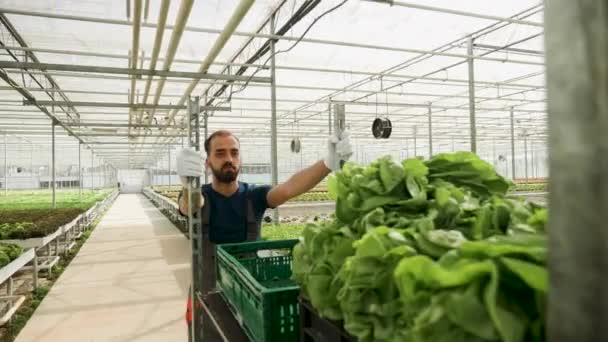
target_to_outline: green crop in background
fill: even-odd
[[[9,191],[7,196],[0,196],[0,211],[6,210],[25,209],[46,209],[51,208],[52,194],[50,190],[24,190],[22,191]],[[56,208],[76,208],[87,209],[97,202],[104,199],[112,190],[108,189],[100,190],[83,190],[80,197],[78,190],[57,190],[56,195]]]

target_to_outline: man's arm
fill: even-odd
[[[308,191],[315,186],[328,175],[331,171],[322,160],[309,167],[298,172],[293,175],[285,182],[272,188],[267,195],[267,202],[269,207],[274,208],[284,203],[290,199]]]
[[[182,215],[187,216],[188,214],[188,204],[189,200],[187,194],[187,190],[188,189],[184,188],[182,190],[182,194],[179,198],[178,205],[179,203],[179,211],[180,211]],[[197,210],[201,208],[204,203],[202,196],[202,194],[199,194],[199,199],[195,203],[193,208],[193,212],[197,212]]]

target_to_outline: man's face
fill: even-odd
[[[240,171],[240,162],[239,143],[234,136],[227,135],[225,136],[217,136],[212,139],[210,143],[210,149],[206,164],[211,169],[216,180],[222,183],[230,183],[235,181]]]

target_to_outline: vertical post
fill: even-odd
[[[428,136],[429,142],[428,140],[429,148],[429,159],[432,157],[433,153],[433,144],[432,125],[432,109],[431,104],[429,101],[428,108]]]
[[[492,159],[494,168],[498,167],[497,166],[496,153],[496,142],[494,137],[492,140]]]
[[[79,140],[78,145],[78,173],[79,193],[79,197],[83,196],[82,195],[82,177],[81,158],[81,143]]]
[[[608,255],[608,231],[605,226],[608,219],[608,186],[605,176],[608,172],[606,135],[608,128],[608,71],[606,55],[608,44],[606,37],[608,30],[608,8],[605,0],[546,0],[545,5],[545,34],[550,165],[549,222],[549,280],[550,286],[547,314],[547,341],[598,341],[608,336],[608,298],[606,294]]]
[[[55,119],[53,119],[52,122],[52,154],[51,152],[52,158],[51,172],[52,182],[52,208],[56,208],[56,160],[55,156],[56,152],[55,135],[55,128],[57,123]]]
[[[278,171],[277,140],[277,124],[276,101],[276,76],[275,45],[275,41],[271,39],[270,44],[270,70],[271,86],[270,84],[271,92],[271,164],[272,168],[271,170],[272,186],[278,185]],[[275,15],[273,14],[270,21],[270,34],[275,34]],[[275,224],[279,224],[279,213],[278,209],[275,209],[273,215],[273,221]]]
[[[530,163],[531,171],[531,178],[533,179],[537,178],[536,173],[537,169],[536,171],[535,165],[536,167],[535,158],[534,143],[532,139],[530,142],[530,159],[531,165]]]
[[[332,134],[332,127],[333,129],[332,120],[332,113],[331,98],[328,103],[328,135],[331,136]]]
[[[29,184],[34,184],[34,178],[33,159],[33,143],[30,143],[30,175],[31,183]],[[38,186],[37,184],[36,189],[39,185],[39,179],[38,181]]]
[[[92,148],[90,149],[91,153],[91,166],[90,170],[91,176],[90,174],[91,182],[91,190],[93,190],[93,185],[94,179],[93,175],[94,159],[94,152]]]
[[[474,60],[472,57],[474,52],[473,49],[473,38],[469,36],[467,43],[468,65],[468,79],[469,101],[470,123],[470,140],[471,152],[477,153],[477,145],[476,138],[477,140],[476,127],[475,99],[475,89],[474,66]]]
[[[413,129],[413,156],[414,158],[417,157],[417,126],[414,126]]]
[[[524,130],[523,132],[524,144],[524,160],[525,176],[526,182],[527,184],[529,179],[528,164],[528,146],[527,141],[528,137],[527,134],[527,130]]]
[[[453,136],[452,135],[451,140],[452,152],[455,152],[455,140]]]
[[[168,151],[168,185],[170,191],[171,185],[171,148],[169,144],[167,149]]]
[[[33,285],[34,289],[37,289],[38,287],[38,264],[37,249],[35,249],[34,252],[34,258],[32,263],[33,267]]]
[[[203,141],[206,141],[208,137],[208,112],[206,111],[204,111],[204,138],[205,140]],[[204,180],[205,184],[208,184],[209,182],[208,177],[208,173],[206,168],[205,166],[204,175]],[[206,100],[205,103],[207,103]]]
[[[514,109],[512,106],[510,109],[510,122],[511,144],[511,157],[512,171],[511,169],[512,174],[512,178],[514,181],[516,177],[515,166],[515,139],[514,118]]]
[[[205,264],[203,260],[203,241],[205,232],[202,231],[200,214],[194,216],[192,204],[195,198],[201,196],[200,177],[189,177],[189,183],[187,189],[187,195],[189,199],[188,212],[188,223],[192,257],[191,264],[191,270],[192,284],[190,288],[190,297],[192,302],[192,318],[191,331],[192,341],[198,342],[202,340],[202,329],[203,325],[201,308],[198,304],[199,295],[206,296],[209,290],[207,285],[203,284],[202,273],[208,271],[202,268]],[[189,146],[194,148],[196,151],[200,151],[200,130],[199,125],[200,103],[199,96],[193,99],[189,97],[187,102],[188,114],[187,126]]]
[[[8,178],[7,176],[8,172],[8,161],[7,157],[8,141],[7,135],[8,134],[4,133],[4,192],[6,197],[8,194],[8,182],[7,184]]]

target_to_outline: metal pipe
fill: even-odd
[[[82,195],[82,179],[83,181],[82,175],[81,156],[81,143],[78,143],[78,170],[79,188],[79,197],[83,196]]]
[[[439,56],[458,58],[469,58],[504,63],[509,63],[531,65],[545,65],[541,62],[521,60],[463,55],[463,54],[432,51],[419,49],[399,48],[391,46],[380,46],[376,45],[355,43],[340,41],[306,38],[301,39],[298,37],[243,32],[235,31],[234,35],[239,36],[262,38],[275,40],[296,41],[319,44],[337,46],[372,49],[397,52],[401,52],[419,54],[429,54]],[[17,15],[33,16],[58,19],[82,21],[108,24],[125,25],[131,26],[131,22],[122,20],[106,19],[88,17],[64,15],[52,13],[46,13],[5,8],[0,8],[0,12]],[[222,30],[203,28],[186,27],[181,29],[185,31],[221,34]],[[155,24],[142,23],[143,27],[157,28]],[[166,29],[176,29],[177,25],[173,26],[167,26]]]
[[[79,102],[73,101],[69,102],[61,101],[36,101],[24,100],[22,105],[32,105],[36,106],[40,105],[44,106],[59,105],[66,105],[88,107],[122,108],[145,109],[183,109],[186,107],[182,105],[169,105],[147,104],[132,104],[124,103],[102,102]],[[230,107],[208,107],[202,106],[201,108],[210,110],[219,111],[231,111]]]
[[[528,163],[528,148],[527,131],[525,130],[523,131],[524,143],[524,158],[525,174],[525,178],[527,183],[529,182]]]
[[[413,156],[414,158],[417,157],[417,126],[414,126],[413,129],[413,136],[414,152]]]
[[[132,69],[136,69],[137,65],[139,46],[139,40],[141,27],[142,5],[142,0],[134,0],[134,17],[132,29],[133,34],[132,39],[132,44],[130,64],[129,67]],[[129,104],[133,104],[135,102],[136,84],[136,79],[135,75],[131,75],[131,83],[129,100]],[[133,112],[131,109],[129,112],[129,123],[132,123]]]
[[[411,8],[425,11],[429,11],[454,15],[490,20],[502,22],[507,22],[513,24],[518,24],[539,27],[543,27],[542,23],[535,22],[524,20],[512,19],[510,18],[462,11],[445,8],[442,8],[424,5],[401,1],[387,0],[365,0],[371,2],[385,3],[393,6],[397,6]]]
[[[229,60],[230,63],[225,63],[225,67],[218,73],[222,74],[227,73],[232,74],[231,67],[236,59],[237,60],[246,50],[249,45],[253,42],[254,38],[250,37],[244,41],[233,55]],[[273,15],[279,11],[281,7],[285,4],[286,0],[280,0],[274,4],[268,16],[264,18],[262,22],[255,31],[257,33],[261,32],[271,19],[272,15]],[[203,92],[203,94],[208,94],[214,84],[210,84]],[[204,105],[209,105],[215,100],[215,96],[210,97],[210,102],[205,102]],[[222,94],[218,92],[224,92],[223,88],[220,88],[215,94]],[[268,68],[261,65],[257,67]],[[236,72],[241,74],[241,69]],[[216,64],[214,61],[212,64]]]
[[[145,0],[144,13],[144,20],[147,22],[149,14],[149,0]]]
[[[282,65],[277,67],[277,70],[288,70],[309,72],[330,73],[370,76],[374,78],[382,77],[386,80],[393,78],[398,79],[402,78],[409,79],[438,81],[444,83],[448,82],[469,83],[466,79],[441,78],[437,77],[397,74],[390,72],[369,72],[361,70],[309,67]],[[29,48],[6,46],[4,48],[9,50],[26,51],[35,51],[45,53],[76,55],[89,56],[107,58],[113,58],[126,59],[129,57],[119,54],[97,53],[68,50],[63,50],[40,48]],[[261,64],[250,64],[219,62],[213,62],[212,65],[238,66],[263,67]],[[201,61],[186,59],[174,59],[173,62],[176,63],[199,64]],[[475,83],[491,85],[509,85],[502,82],[486,82],[478,81]],[[492,50],[509,49],[497,46]],[[521,87],[529,87],[530,85],[522,83]],[[157,58],[158,62],[164,60],[163,58]],[[352,89],[348,92],[355,92],[358,90]],[[220,97],[210,97],[211,100]],[[209,82],[210,85],[216,84],[213,82]],[[153,60],[150,58],[145,58],[145,60]],[[478,43],[473,46],[479,46]],[[363,92],[361,89],[359,92]]]
[[[163,65],[163,70],[167,71],[170,70],[172,64],[189,16],[194,2],[193,0],[182,0],[178,13],[175,26],[172,33],[171,38]],[[153,103],[154,105],[158,104],[160,97],[166,81],[166,77],[161,77],[156,86],[155,95],[153,99]],[[150,124],[155,114],[154,108],[148,116],[148,124]],[[183,103],[179,104],[183,106]]]
[[[227,42],[234,32],[253,4],[255,0],[241,0],[223,30],[217,38],[214,44],[199,67],[198,72],[201,73],[206,73],[214,60],[215,60],[226,44]],[[194,88],[198,85],[199,79],[194,78],[191,82],[184,93],[184,94],[177,104],[180,106],[184,104],[194,90]],[[169,115],[169,119],[167,121],[167,127],[177,113],[177,110],[173,110]]]
[[[7,178],[8,172],[8,167],[7,150],[8,146],[7,141],[8,143],[7,133],[4,133],[4,193],[6,197],[8,194],[8,176]]]
[[[272,186],[274,187],[278,185],[278,170],[277,137],[277,120],[276,97],[276,75],[275,68],[276,64],[275,57],[275,41],[271,40],[270,43],[270,66],[271,88],[271,162],[271,170]],[[270,21],[270,31],[273,35],[275,33],[276,15],[273,14]],[[276,207],[273,213],[273,223],[278,226],[279,222],[279,212]]]
[[[473,153],[477,153],[476,121],[475,114],[475,87],[474,68],[474,64],[473,59],[468,59],[468,66],[469,98],[470,129],[470,140],[471,150]],[[467,44],[468,48],[467,49],[469,55],[473,55],[473,38],[469,37]]]
[[[433,155],[433,143],[432,124],[432,110],[431,103],[429,103],[428,106],[428,133],[429,153],[429,157],[430,159]]]
[[[152,54],[150,61],[150,65],[149,69],[153,72],[156,68],[156,65],[162,44],[162,41],[165,29],[167,17],[170,5],[170,0],[162,0],[161,5],[159,16],[154,43]],[[150,74],[146,80],[144,93],[142,103],[146,104],[150,89],[152,77]],[[143,112],[138,115],[137,122],[140,123],[143,115]],[[146,0],[146,5],[148,5],[148,0]]]
[[[28,91],[23,89],[20,85],[11,78],[2,70],[0,70],[0,78],[1,78],[18,92],[26,99],[30,101],[36,101],[35,97],[32,96]],[[51,114],[46,108],[39,105],[35,105],[38,109],[46,115],[53,120],[57,120],[54,114]],[[74,134],[69,127],[67,127],[60,122],[59,121],[59,125],[63,128],[69,133]],[[74,135],[81,143],[87,143],[81,139],[76,135]]]
[[[91,150],[91,167],[90,171],[91,175],[90,174],[91,182],[91,190],[93,190],[94,179],[93,175],[94,161],[94,153],[92,149]]]
[[[461,98],[468,99],[468,95],[460,95],[413,92],[387,92],[387,95],[412,96],[429,97]],[[87,94],[94,95],[107,95],[124,96],[125,92],[100,91],[65,89],[64,88],[63,93]],[[267,102],[268,98],[258,97],[245,97],[233,96],[230,100],[237,101]],[[520,99],[505,98],[499,97],[476,96],[476,99],[483,100],[494,100],[507,101],[526,102],[526,100]],[[276,100],[278,102],[291,103],[309,103],[313,101],[294,98],[281,98]],[[25,87],[24,89],[34,92],[47,91],[51,89],[30,88]],[[177,94],[162,94],[161,97],[172,98],[176,98],[182,96]],[[361,90],[350,90],[347,92],[358,93],[366,93],[369,91]],[[218,100],[227,100],[229,97],[223,97],[209,97]],[[13,88],[0,86],[0,91],[7,90],[13,90]],[[277,84],[277,89],[282,88],[283,87]],[[18,100],[14,100],[14,102],[23,102]],[[321,90],[329,90],[326,88],[322,88]],[[539,99],[544,102],[546,99]],[[281,68],[277,66],[277,71]],[[501,88],[505,90],[509,88]]]
[[[357,101],[376,93],[375,91],[353,89],[325,87],[315,86],[306,86],[290,84],[277,84],[277,88],[293,89],[300,90],[323,90],[344,93],[359,93],[367,95],[354,99]],[[55,71],[39,72],[31,71],[27,74],[38,75],[52,75],[64,77],[112,80],[131,80],[127,77],[107,75],[90,74]],[[496,87],[502,90],[516,90],[525,89],[529,91],[545,92],[544,86],[536,86],[521,84],[516,84],[513,86],[504,82],[489,82],[486,88]],[[255,79],[251,80],[258,80],[265,83],[250,83],[247,87],[268,87],[267,78]],[[468,84],[441,82],[442,87],[468,87]],[[403,84],[408,83],[426,85],[438,85],[438,83],[430,82],[416,82],[408,77],[408,82],[399,82]],[[328,95],[322,98],[314,101],[306,101],[310,104],[302,107],[305,107],[327,101]],[[188,83],[188,80],[180,79],[171,79],[171,83]],[[406,95],[408,93],[388,92],[389,95]],[[203,84],[211,84],[215,81],[199,81]],[[225,82],[221,83],[215,82],[216,85],[229,84],[229,82]],[[286,114],[291,114],[296,111],[300,111],[300,109],[295,109]],[[217,77],[232,78],[237,76],[219,76]],[[208,74],[205,77],[211,78],[216,76]],[[425,79],[423,75],[415,79]],[[153,82],[160,82],[160,80],[153,80]],[[382,92],[386,94],[388,90]],[[149,72],[147,69],[144,73]],[[391,86],[387,88],[395,88]],[[436,72],[426,74],[428,75]]]
[[[544,56],[544,52],[535,50],[516,48],[503,48],[499,46],[494,45],[482,44],[474,44],[474,47],[477,48],[483,49],[498,50],[509,52],[518,53],[529,54],[541,56]]]
[[[516,177],[515,164],[515,139],[514,118],[514,109],[515,108],[511,107],[510,114],[510,122],[511,144],[511,152],[512,174],[512,178],[514,181]]]
[[[328,103],[328,130],[330,137],[332,134],[332,130],[333,126],[332,121],[332,114],[331,109],[332,103],[331,98],[330,101]]]
[[[168,155],[168,181],[169,189],[171,186],[171,151],[170,146],[167,147]]]
[[[208,112],[206,111],[204,111],[204,141],[207,141],[208,137]],[[205,166],[204,174],[204,178],[205,184],[208,184],[209,183],[208,178],[208,171],[206,167]],[[207,98],[205,95],[205,99],[204,103],[207,103]]]
[[[157,76],[183,78],[204,79],[251,82],[260,82],[262,83],[269,82],[269,78],[259,77],[255,77],[232,75],[212,74],[201,72],[186,72],[163,70],[138,69],[137,66],[130,68],[123,68],[83,65],[61,64],[36,63],[30,62],[22,62],[0,61],[0,68],[13,69],[37,69],[45,71],[50,70],[77,72],[102,73],[107,74],[114,74],[138,76]],[[134,102],[135,95],[135,91],[129,91],[129,98],[130,102]],[[135,78],[131,78],[133,83]],[[528,88],[533,86],[524,86]]]
[[[52,128],[52,154],[51,152],[52,158],[51,170],[52,184],[52,208],[55,209],[56,207],[56,160],[55,156],[56,152],[55,139],[55,131],[56,121],[53,121],[51,126]]]

